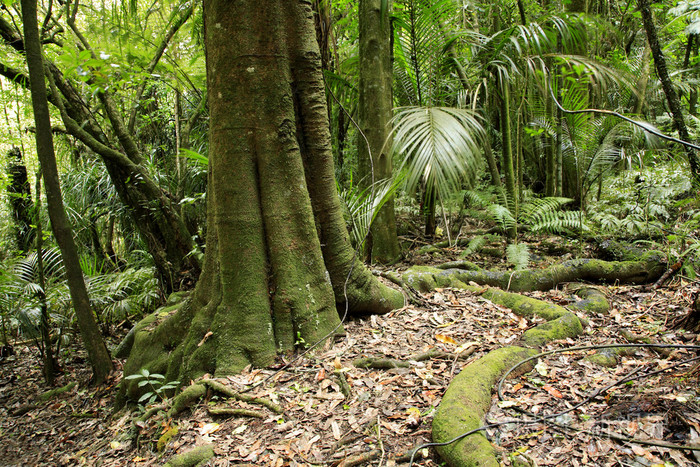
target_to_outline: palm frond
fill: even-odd
[[[474,180],[482,164],[479,147],[484,131],[476,115],[470,110],[438,107],[406,107],[400,109],[392,121],[393,127],[393,152],[403,155],[401,169],[406,171],[406,186],[409,191],[414,191],[422,182],[428,192],[435,191],[440,199],[446,199],[449,192],[458,190],[463,183],[469,183]]]
[[[363,248],[365,239],[380,210],[388,200],[394,197],[399,188],[403,183],[403,174],[400,173],[392,179],[379,180],[372,185],[364,189],[357,186],[353,185],[345,189],[338,188],[341,199],[346,206],[349,217],[349,229],[352,244],[358,249]]]

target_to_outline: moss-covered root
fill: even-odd
[[[64,386],[53,389],[43,393],[38,397],[42,401],[47,401],[59,395],[67,392],[74,388],[77,384],[77,382],[72,382]]]
[[[546,343],[554,340],[563,339],[570,337],[574,337],[582,333],[583,327],[579,319],[573,313],[568,313],[556,319],[539,325],[534,328],[528,330],[522,335],[521,340],[524,344],[530,347],[541,347]]]
[[[333,283],[338,308],[342,317],[344,313],[346,300],[347,299],[349,313],[354,316],[370,314],[386,314],[393,310],[405,306],[405,301],[403,293],[380,282],[359,260],[355,260],[355,264],[346,284]]]
[[[483,285],[497,286],[505,290],[510,290],[518,292],[524,291],[547,290],[556,287],[559,283],[585,280],[596,281],[616,281],[628,283],[647,283],[652,282],[659,278],[666,268],[665,263],[655,254],[638,261],[630,261],[610,262],[594,259],[577,259],[563,262],[542,270],[500,271],[449,269],[442,272],[452,275],[454,279],[466,283],[473,282]]]
[[[495,383],[505,371],[517,363],[536,354],[536,350],[517,347],[505,347],[493,351],[466,367],[450,384],[439,406],[432,425],[432,433],[433,441],[438,443],[447,441],[470,430],[480,427],[484,416],[491,404],[491,392]],[[495,456],[494,448],[484,435],[483,431],[479,431],[455,443],[437,448],[438,453],[449,465],[462,467],[475,466],[498,466],[499,464]],[[527,367],[521,367],[521,371],[526,371]]]
[[[609,312],[610,306],[605,293],[598,288],[592,286],[578,285],[574,293],[581,299],[577,301],[570,307],[589,313],[607,314]]]
[[[198,383],[186,387],[182,392],[173,398],[170,410],[168,412],[168,416],[171,417],[190,407],[194,403],[206,395],[207,389],[205,385],[200,383]]]
[[[520,341],[528,347],[539,347],[550,341],[576,336],[582,333],[583,327],[579,319],[573,314],[562,307],[549,302],[528,297],[516,293],[506,292],[493,288],[487,288],[482,295],[493,302],[510,308],[516,315],[530,318],[534,316],[538,316],[548,321],[524,332]]]
[[[175,455],[163,467],[189,467],[202,465],[214,456],[214,445],[212,444],[199,446],[189,451]]]

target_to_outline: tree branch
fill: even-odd
[[[184,9],[179,17],[173,22],[168,30],[165,34],[152,59],[145,70],[147,76],[152,74],[173,37],[191,16],[194,10],[194,2],[190,2],[188,6]],[[129,118],[128,127],[129,134],[133,134],[135,126],[138,108],[138,104],[145,90],[147,83],[147,79],[144,79],[138,87],[134,100],[134,104]]]
[[[554,103],[563,113],[568,114],[594,113],[614,116],[630,123],[644,130],[645,131],[661,138],[693,149],[700,150],[700,146],[694,144],[665,134],[657,130],[653,127],[644,123],[630,118],[617,112],[613,111],[592,108],[579,110],[566,110],[557,100],[550,85],[550,93]]]

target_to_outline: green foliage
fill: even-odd
[[[460,189],[463,184],[472,184],[482,164],[479,146],[484,131],[477,116],[469,110],[443,107],[406,107],[399,109],[393,120],[394,143],[393,151],[404,156],[400,170],[405,170],[407,191],[415,191],[421,183],[426,192],[436,193],[439,199],[445,200],[452,193]]]
[[[469,243],[462,253],[461,252],[461,257],[465,257],[474,253],[481,249],[488,242],[487,237],[483,235],[479,235],[471,239]]]
[[[403,178],[400,174],[391,180],[381,180],[376,182],[371,186],[364,189],[356,185],[352,185],[352,179],[348,188],[343,189],[338,186],[339,195],[346,208],[348,228],[352,245],[360,251],[364,246],[364,242],[371,226],[380,210],[389,199],[394,196],[403,182]]]
[[[515,270],[522,270],[527,268],[530,258],[530,251],[528,245],[524,243],[511,243],[506,248],[506,253],[508,262],[514,265]]]
[[[138,403],[146,406],[152,404],[158,400],[165,401],[168,397],[168,393],[174,392],[181,382],[177,381],[171,381],[166,383],[164,375],[156,373],[151,373],[146,369],[142,369],[139,373],[126,376],[125,380],[137,380],[139,389],[147,385],[150,390],[146,392],[139,398]]]
[[[39,340],[40,336],[40,328],[42,297],[46,295],[46,300],[49,306],[51,320],[59,333],[63,334],[62,329],[69,324],[63,315],[56,312],[52,312],[56,289],[55,285],[61,283],[64,279],[65,272],[59,250],[57,248],[45,250],[42,256],[47,290],[42,289],[39,283],[38,257],[36,253],[32,253],[25,258],[16,258],[6,263],[4,272],[0,277],[0,313],[10,327],[16,329],[23,338]]]
[[[526,226],[530,232],[537,233],[543,232],[564,234],[568,234],[574,231],[587,230],[587,226],[583,222],[583,215],[578,211],[566,211],[562,209],[566,204],[572,203],[572,199],[557,197],[550,197],[538,198],[527,192],[524,195],[517,214],[513,213],[503,191],[498,191],[494,194],[489,192],[466,191],[464,195],[465,205],[470,205],[482,208],[504,231],[522,225]]]
[[[672,222],[679,208],[673,206],[677,199],[688,193],[691,187],[689,177],[686,169],[674,162],[668,162],[656,166],[648,167],[635,171],[624,171],[613,177],[606,179],[604,197],[590,206],[588,218],[605,234],[614,236],[641,235],[655,235],[667,224]]]

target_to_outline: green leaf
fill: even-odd
[[[138,403],[141,403],[148,399],[149,397],[153,397],[156,395],[152,392],[148,392],[144,394],[139,398]]]

